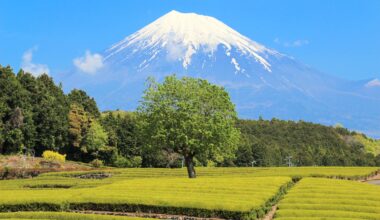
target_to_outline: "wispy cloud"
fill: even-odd
[[[22,59],[21,68],[26,72],[28,72],[36,76],[38,76],[44,73],[49,74],[50,71],[47,65],[43,64],[39,64],[33,63],[33,52],[37,51],[38,48],[36,46],[24,52]]]
[[[90,51],[86,51],[85,55],[81,57],[75,58],[73,61],[74,65],[81,71],[85,73],[94,74],[100,69],[104,66],[103,59],[102,55],[96,53],[92,54]]]
[[[374,79],[370,81],[365,85],[367,88],[376,87],[380,87],[380,80],[378,79]]]
[[[282,41],[278,38],[275,38],[274,41],[277,44],[279,44],[285,47],[301,47],[309,44],[310,43],[309,41],[304,39],[300,39],[292,41]]]
[[[167,53],[166,57],[168,61],[177,61],[184,57],[186,52],[186,48],[179,43],[173,42],[168,42],[166,45]]]

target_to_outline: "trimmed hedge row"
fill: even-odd
[[[83,214],[79,213],[61,212],[8,212],[6,213],[0,213],[0,219],[9,219],[16,220],[29,219],[27,220],[35,219],[40,220],[42,219],[47,220],[49,219],[56,220],[101,220],[154,220],[150,218],[144,218],[124,216],[114,216],[94,214]]]
[[[208,218],[213,217],[220,217],[228,219],[256,219],[256,218],[261,210],[255,210],[249,213],[245,212],[238,212],[219,210],[211,210],[194,208],[178,207],[157,206],[153,206],[140,204],[119,204],[97,203],[75,203],[60,205],[61,204],[41,203],[29,203],[27,204],[12,204],[0,205],[0,212],[7,212],[30,211],[89,211],[87,210],[96,211],[126,212],[143,212],[163,214],[184,215]]]
[[[0,212],[9,212],[28,211],[61,211],[68,210],[67,205],[56,204],[48,203],[28,203],[24,204],[0,204]]]
[[[365,175],[362,175],[349,176],[339,175],[325,175],[313,174],[309,177],[320,178],[328,178],[333,179],[350,180],[365,180],[369,179],[369,178],[377,175],[380,174],[380,170],[377,170]]]
[[[380,219],[380,192],[378,186],[368,184],[355,181],[320,178],[303,178],[299,184],[292,189],[278,205],[278,210],[275,215],[275,219],[335,219],[339,218],[354,219],[367,219],[376,220]]]
[[[223,176],[248,177],[284,176],[321,177],[333,177],[333,176],[345,178],[364,178],[373,174],[380,169],[376,167],[253,167],[225,167],[221,168],[205,167],[198,167],[197,170],[198,176],[206,177]],[[167,177],[181,177],[186,176],[186,170],[179,168],[175,169],[159,168],[127,168],[125,169],[104,169],[99,171],[112,173],[115,176],[126,179],[131,178],[138,178],[142,177],[146,178]],[[45,174],[43,175],[64,176],[69,177],[74,173],[80,174],[81,172],[61,172],[59,173],[53,173]],[[83,173],[100,172],[95,170],[88,172],[82,172]]]
[[[244,212],[223,210],[214,210],[198,208],[183,207],[163,206],[140,204],[121,203],[117,204],[107,203],[95,203],[91,202],[58,204],[44,203],[13,204],[0,205],[0,212],[29,211],[89,211],[87,210],[96,211],[130,212],[141,212],[162,214],[183,215],[208,218],[216,217],[228,219],[239,219],[248,220],[262,218],[267,212],[271,210],[272,206],[278,202],[294,184],[298,179],[293,179],[293,180],[280,187],[277,193],[273,196],[260,207],[248,212]]]
[[[194,208],[180,207],[160,206],[156,206],[140,204],[119,204],[97,203],[73,203],[69,205],[70,210],[81,211],[87,210],[98,211],[128,212],[140,212],[155,213],[159,214],[161,213],[165,214],[180,215],[184,215],[200,217],[208,218],[215,217],[219,217],[229,219],[255,219],[256,215],[255,211],[249,213],[243,212],[239,212],[220,210],[213,210]]]

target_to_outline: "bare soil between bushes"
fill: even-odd
[[[273,208],[261,219],[264,220],[272,220],[274,217],[275,213],[277,210],[277,204],[271,207]]]

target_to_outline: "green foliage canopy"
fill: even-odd
[[[206,164],[208,159],[221,163],[226,159],[234,157],[234,153],[238,144],[240,135],[239,130],[235,128],[235,124],[237,117],[234,106],[228,94],[223,88],[211,84],[205,80],[186,77],[179,79],[174,75],[165,78],[162,84],[156,82],[152,78],[148,80],[148,87],[144,94],[143,100],[139,106],[138,111],[141,121],[142,134],[146,144],[150,148],[163,149],[167,151],[172,151],[183,155],[189,173],[189,177],[195,177],[195,171],[193,168],[193,158]]]

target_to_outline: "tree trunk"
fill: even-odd
[[[194,167],[193,156],[186,156],[185,158],[185,162],[187,169],[188,173],[188,177],[191,178],[196,178],[196,173]]]

